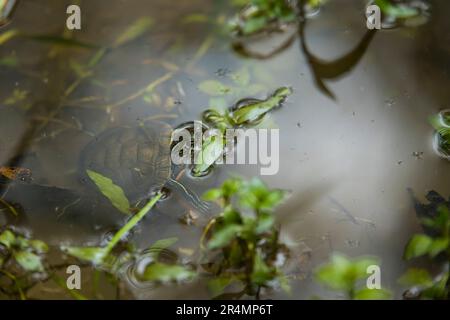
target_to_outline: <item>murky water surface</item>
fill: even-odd
[[[12,21],[0,30],[1,34],[16,29],[27,35],[67,35],[81,42],[110,47],[94,67],[82,69],[99,51],[94,48],[72,48],[24,37],[16,38],[0,45],[0,165],[13,165],[32,169],[33,183],[3,181],[0,190],[3,199],[18,209],[20,217],[14,218],[2,207],[0,218],[2,224],[10,223],[55,246],[62,244],[97,245],[124,223],[125,217],[106,201],[92,200],[93,187],[80,177],[80,156],[84,147],[106,129],[126,125],[131,126],[145,120],[163,121],[173,126],[197,119],[206,108],[213,105],[231,106],[241,98],[262,98],[279,86],[289,85],[295,91],[284,107],[272,113],[266,125],[280,129],[280,169],[277,175],[262,177],[270,186],[290,190],[292,195],[277,211],[283,238],[299,252],[311,250],[311,258],[302,264],[298,257],[291,262],[294,270],[301,270],[307,279],[294,282],[291,298],[302,299],[317,294],[332,297],[311,280],[310,270],[327,259],[331,252],[340,251],[352,256],[363,254],[379,255],[382,260],[383,284],[398,291],[396,280],[407,268],[401,258],[404,245],[413,232],[419,229],[408,188],[421,200],[428,190],[435,190],[445,196],[450,195],[450,174],[448,161],[438,156],[433,149],[433,130],[427,118],[450,105],[450,23],[446,15],[450,9],[448,1],[431,1],[431,16],[425,25],[378,31],[367,43],[356,66],[341,76],[323,81],[336,98],[332,100],[316,86],[310,63],[298,40],[291,47],[272,58],[263,60],[242,58],[231,49],[230,40],[215,23],[224,19],[233,9],[224,1],[180,1],[106,0],[82,1],[82,30],[69,33],[65,28],[67,1],[22,0],[15,10]],[[309,52],[326,61],[342,56],[360,44],[366,33],[362,0],[331,1],[306,23],[304,35]],[[179,223],[187,210],[181,198],[175,193],[160,203],[137,228],[133,238],[142,249],[158,239],[177,236],[180,240],[174,247],[179,259],[190,259],[186,253],[197,247],[205,217],[190,227]],[[208,298],[202,283],[166,288],[141,287],[130,281],[128,298]],[[200,179],[186,177],[183,184],[198,193],[217,185],[232,172],[251,178],[259,173],[259,167],[252,165],[219,166],[210,176]],[[118,37],[129,25],[142,18],[152,19],[153,25],[146,34],[131,42],[115,46]],[[214,79],[233,88],[226,95],[210,96],[198,88],[202,81]],[[40,298],[65,298],[67,294],[50,283],[33,288],[31,295]],[[284,40],[277,36],[253,44],[251,48],[265,50]],[[250,75],[248,83],[233,82],[232,74],[244,71]],[[212,22],[193,22],[194,13],[214,17]],[[105,284],[103,297],[114,297],[114,291]],[[290,297],[276,292],[273,297]]]

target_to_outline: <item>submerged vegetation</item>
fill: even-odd
[[[330,262],[316,269],[315,276],[317,281],[330,289],[342,292],[345,299],[360,300],[383,300],[390,299],[392,295],[388,290],[380,288],[369,288],[366,283],[367,283],[368,274],[367,270],[372,266],[379,266],[380,264],[379,259],[375,257],[359,257],[352,259],[350,259],[343,255],[336,253],[331,258]]]
[[[334,0],[302,0],[296,1],[274,0],[250,0],[248,1],[242,1],[243,8],[238,12],[234,18],[229,21],[230,30],[238,36],[248,36],[263,32],[266,33],[280,30],[288,24],[297,22],[301,15],[300,11],[310,12],[316,10],[326,3]],[[384,15],[391,19],[406,19],[416,17],[421,13],[419,9],[406,2],[400,3],[388,0],[376,0],[372,3],[378,6]]]
[[[450,299],[450,287],[450,202],[442,201],[438,201],[427,206],[420,205],[426,211],[420,214],[420,221],[425,233],[416,234],[411,238],[406,246],[404,254],[404,259],[409,260],[416,259],[422,257],[426,257],[431,261],[431,265],[435,271],[422,268],[411,268],[400,278],[400,283],[411,288],[403,294],[406,299]]]
[[[0,292],[8,296],[15,297],[22,299],[26,299],[26,291],[31,288],[40,281],[48,277],[46,265],[45,261],[46,255],[49,249],[46,243],[35,239],[31,239],[12,230],[2,228],[0,235]]]
[[[282,269],[289,253],[287,247],[279,242],[279,231],[275,224],[274,208],[284,199],[285,193],[280,190],[271,190],[257,178],[247,182],[237,178],[232,178],[225,181],[220,188],[210,190],[203,196],[207,200],[220,202],[223,212],[218,216],[209,221],[202,237],[201,245],[205,251],[203,268],[212,274],[214,279],[210,281],[210,287],[215,288],[213,293],[218,294],[217,286],[227,287],[231,284],[237,285],[241,284],[239,291],[234,293],[236,298],[245,294],[259,298],[262,289],[280,287],[289,292],[289,285]],[[228,293],[228,297],[232,296]]]
[[[164,285],[192,281],[197,278],[206,278],[209,291],[216,299],[252,296],[258,299],[274,290],[282,289],[289,294],[291,281],[283,269],[293,252],[279,240],[280,230],[276,223],[275,209],[287,196],[285,191],[269,188],[259,179],[245,180],[236,177],[225,180],[220,187],[211,189],[204,194],[204,199],[221,205],[222,212],[206,223],[199,245],[200,253],[198,260],[194,259],[182,263],[167,249],[178,241],[176,237],[158,240],[146,249],[137,250],[129,234],[161,197],[161,193],[154,197],[101,247],[84,247],[60,246],[60,252],[78,260],[80,265],[90,264],[99,274],[105,274],[115,286],[120,286],[124,273],[132,271],[134,280],[141,284]],[[440,205],[437,210],[421,220],[427,234],[415,234],[406,245],[404,257],[408,260],[428,255],[441,270],[434,276],[425,269],[411,268],[398,280],[404,285],[413,286],[403,296],[408,299],[448,299],[449,291],[450,218],[448,205]],[[27,298],[26,292],[43,279],[53,279],[58,286],[65,288],[65,284],[55,272],[69,264],[51,265],[44,261],[49,248],[43,241],[31,239],[5,228],[0,235],[0,272],[5,278],[2,283],[8,279],[10,283],[2,286],[2,292],[10,297]],[[336,252],[329,262],[315,269],[315,280],[329,289],[341,292],[344,298],[360,300],[389,299],[392,295],[390,291],[382,288],[368,288],[366,284],[371,266],[380,266],[378,257],[358,257],[352,259]],[[75,290],[66,289],[75,299],[89,299]],[[111,186],[98,184],[99,188],[108,188]],[[115,201],[114,196],[109,196],[110,201]],[[108,190],[100,190],[106,195]]]
[[[229,108],[222,112],[216,109],[208,109],[203,112],[202,120],[213,129],[218,130],[219,135],[212,135],[204,139],[202,147],[199,156],[200,162],[194,166],[193,171],[194,175],[200,176],[208,172],[216,161],[221,157],[225,156],[231,150],[226,150],[228,144],[227,137],[225,133],[226,129],[249,128],[255,127],[260,124],[268,113],[282,106],[287,97],[292,93],[292,89],[287,87],[282,87],[277,89],[274,93],[264,100],[254,99],[243,99],[238,101],[233,108]]]

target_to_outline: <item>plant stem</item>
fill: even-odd
[[[114,247],[124,236],[126,234],[147,214],[161,197],[163,194],[159,193],[154,197],[135,215],[116,233],[105,248],[105,256],[109,254]]]

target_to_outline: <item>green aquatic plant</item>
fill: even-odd
[[[201,245],[205,254],[202,260],[202,265],[215,279],[210,282],[209,286],[214,295],[221,295],[231,283],[240,287],[235,297],[239,297],[245,294],[259,298],[262,289],[276,288],[280,287],[289,292],[288,280],[281,270],[288,254],[288,248],[279,241],[279,231],[275,224],[274,210],[276,206],[282,202],[286,195],[284,191],[276,189],[269,189],[263,182],[256,178],[249,181],[245,181],[239,178],[230,178],[223,183],[221,187],[212,189],[204,194],[204,199],[210,201],[218,201],[222,207],[223,211],[219,216],[210,220],[204,231],[201,241]]]
[[[131,214],[130,209],[131,207],[128,199],[125,195],[123,189],[118,186],[114,184],[112,180],[96,172],[87,169],[87,173],[89,177],[96,185],[103,195],[110,200],[111,204],[115,207],[121,212],[125,214]]]
[[[81,260],[88,261],[96,265],[102,265],[111,253],[115,246],[127,235],[129,231],[137,225],[152,208],[161,197],[163,195],[159,193],[151,199],[140,211],[130,218],[126,224],[116,232],[112,238],[108,242],[106,246],[100,247],[82,247],[62,246],[61,249],[68,254],[77,258]]]
[[[194,175],[200,175],[209,170],[218,159],[225,154],[225,149],[227,145],[226,136],[226,129],[249,128],[259,125],[268,113],[282,106],[288,96],[292,94],[292,89],[289,87],[280,87],[265,99],[261,100],[257,99],[243,99],[236,103],[236,107],[227,109],[222,112],[216,109],[208,109],[203,112],[202,120],[212,128],[219,131],[220,135],[211,135],[205,138],[202,145],[202,148],[199,153],[199,163],[194,166],[193,171]]]
[[[61,246],[61,250],[67,254],[83,262],[88,262],[95,268],[106,273],[115,280],[113,282],[119,282],[118,273],[121,267],[126,263],[131,263],[139,259],[140,255],[148,250],[139,251],[128,243],[122,243],[127,234],[136,226],[153,207],[158,200],[162,197],[162,193],[158,193],[138,212],[130,218],[126,224],[115,233],[105,246],[97,247],[85,247]],[[140,281],[166,282],[187,280],[195,277],[195,272],[184,266],[175,264],[170,264],[158,261],[158,253],[172,245],[179,239],[175,238],[168,238],[157,241],[148,248],[151,252],[153,261],[146,266],[144,271],[139,276]],[[92,171],[87,173],[100,190],[111,202],[116,207],[124,210],[123,212],[130,214],[129,207],[129,203],[122,189],[118,186],[113,184],[110,179]],[[122,249],[119,253],[113,251],[121,242]]]
[[[250,0],[243,2],[240,10],[234,17],[229,20],[229,28],[236,36],[248,36],[260,33],[281,30],[284,25],[298,22],[299,16],[298,10],[313,10],[322,6],[327,2],[333,0],[301,0],[297,1],[275,0]],[[408,19],[418,16],[421,12],[416,8],[411,6],[406,3],[400,3],[387,0],[375,0],[374,4],[378,6],[384,15],[392,19]]]
[[[245,4],[245,5],[235,17],[229,21],[229,26],[230,30],[240,36],[245,36],[268,30],[269,28],[276,29],[281,28],[283,24],[289,23],[295,21],[296,17],[295,11],[290,3],[284,0],[252,0]]]
[[[27,237],[10,229],[3,229],[0,235],[0,292],[10,297],[16,297],[22,300],[26,300],[26,292],[42,279],[48,278],[48,270],[45,263],[47,254],[49,250],[48,245],[43,241]]]
[[[0,268],[1,268],[11,262],[15,262],[24,272],[44,272],[45,270],[43,263],[43,259],[48,251],[48,245],[42,241],[33,239],[29,239],[6,228],[0,235],[0,246],[2,246],[5,251],[0,257]]]
[[[397,19],[406,19],[411,18],[416,16],[420,13],[419,10],[406,4],[399,3],[395,3],[389,0],[375,0],[374,3],[376,5],[380,8],[381,12],[387,16]]]
[[[413,235],[405,247],[404,255],[404,259],[409,260],[415,259],[421,257],[427,257],[431,260],[432,264],[437,266],[439,271],[434,276],[431,271],[423,268],[410,268],[399,280],[401,284],[411,287],[404,294],[405,298],[414,299],[449,299],[450,287],[450,213],[448,205],[440,205],[434,215],[426,217],[422,217],[421,222],[427,232]]]
[[[319,267],[315,270],[315,278],[317,282],[332,290],[338,291],[343,293],[347,299],[358,300],[385,300],[391,298],[391,293],[385,289],[369,288],[361,283],[369,277],[368,268],[373,265],[379,265],[379,260],[375,257],[359,257],[351,259],[341,254],[335,253],[331,258],[329,262]]]

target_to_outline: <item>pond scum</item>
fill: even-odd
[[[136,283],[148,286],[175,285],[205,279],[212,299],[268,298],[273,290],[282,290],[289,294],[291,281],[298,281],[295,274],[286,270],[286,264],[296,253],[279,239],[280,230],[275,213],[277,206],[290,196],[287,191],[271,188],[257,178],[249,179],[230,177],[219,187],[208,190],[203,196],[203,200],[216,203],[220,208],[220,213],[206,221],[197,250],[198,254],[188,261],[182,261],[170,250],[179,240],[174,237],[159,240],[143,250],[138,250],[133,242],[133,229],[151,210],[163,195],[160,191],[133,215],[130,210],[131,205],[123,190],[110,179],[91,170],[88,175],[106,198],[120,211],[130,215],[128,221],[102,245],[81,247],[63,245],[55,247],[33,238],[31,234],[8,224],[0,227],[0,291],[5,298],[26,299],[29,291],[42,282],[53,281],[75,299],[98,299],[97,288],[99,276],[104,276],[117,290],[117,299],[123,289],[124,274],[131,274]],[[244,7],[226,24],[215,20],[209,22],[234,35],[233,49],[241,54],[258,59],[268,59],[293,44],[292,38],[269,54],[259,54],[248,50],[244,44],[247,37],[283,30],[290,25],[297,25],[302,49],[306,54],[318,89],[329,98],[335,97],[324,81],[352,69],[361,56],[359,47],[339,61],[324,63],[310,54],[301,36],[305,18],[326,2],[321,0],[290,2],[282,0],[254,0],[250,1],[237,1]],[[450,281],[450,201],[437,194],[427,197],[431,202],[425,205],[416,200],[415,207],[424,231],[412,236],[404,250],[404,260],[424,258],[429,261],[429,269],[409,268],[398,281],[408,289],[403,294],[404,299],[449,299]],[[394,295],[386,288],[366,288],[367,268],[381,263],[377,257],[365,256],[350,258],[336,252],[327,263],[317,267],[314,272],[314,279],[326,288],[338,292],[347,299],[390,299]],[[31,35],[13,29],[0,33],[0,46],[16,37],[68,46],[88,48],[95,51],[88,65],[71,65],[76,75],[74,82],[65,90],[63,99],[67,100],[75,89],[92,75],[92,70],[109,52],[137,38],[146,32],[153,23],[150,19],[142,19],[123,32],[110,47],[101,48],[66,37]],[[263,108],[246,104],[242,109],[223,108],[223,101],[211,98],[212,107],[203,113],[203,120],[214,128],[221,130],[244,125],[248,127],[257,126],[292,93],[289,87],[281,87],[266,101],[277,100]],[[79,291],[69,289],[60,274],[71,264],[94,268],[93,296],[84,296]],[[253,94],[248,79],[249,75],[244,71],[232,79],[239,90],[216,80],[208,80],[201,83],[198,89],[217,97],[224,91],[235,90],[241,99]],[[374,0],[387,18],[398,23],[422,14],[418,8],[385,0]],[[153,94],[153,89],[171,78],[179,67],[166,64],[169,71],[143,89],[120,101],[102,106],[108,112],[139,97],[149,101],[157,99]],[[437,146],[443,156],[449,157],[449,134],[447,112],[429,119],[437,134]],[[0,175],[9,180],[29,178],[28,169],[11,166],[0,167]],[[6,102],[6,106],[20,103],[27,108],[27,92],[16,90]],[[214,159],[195,166],[193,172],[198,175],[213,169]],[[5,214],[16,216],[20,214],[13,205],[0,198],[0,204]],[[203,155],[216,154],[214,141],[204,141]],[[208,38],[198,52],[190,67],[203,55],[210,45]],[[12,57],[0,60],[0,65],[14,67],[18,62]],[[188,18],[192,23],[212,19],[201,15],[194,15]],[[338,65],[335,75],[324,72],[324,65]],[[63,257],[58,264],[51,263],[50,254]],[[369,37],[362,40],[362,47],[370,41]],[[0,10],[4,9],[6,1],[0,1]]]

